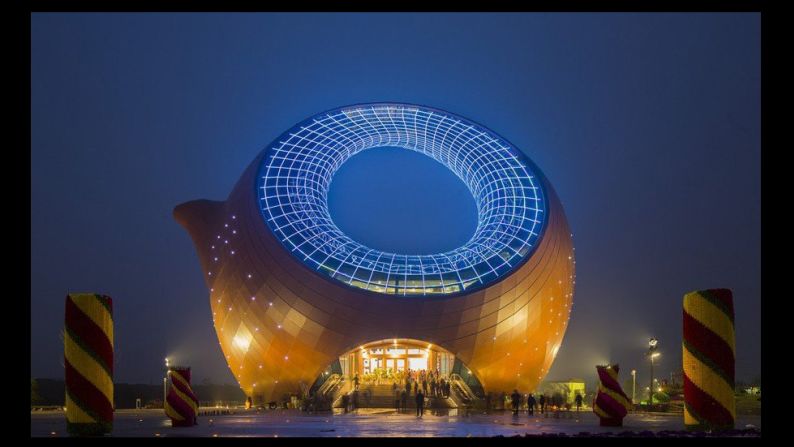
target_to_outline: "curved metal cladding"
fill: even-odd
[[[469,367],[487,391],[533,390],[547,373],[561,343],[569,319],[575,281],[572,236],[556,192],[536,167],[533,171],[545,197],[545,218],[535,246],[510,270],[478,288],[455,293],[420,296],[392,295],[354,287],[311,268],[286,248],[263,219],[256,190],[260,168],[267,154],[266,149],[248,167],[226,201],[195,200],[175,207],[174,216],[193,238],[209,292],[213,319],[225,359],[243,390],[257,402],[273,400],[309,387],[329,364],[348,351],[370,341],[395,338],[419,339],[448,350]]]

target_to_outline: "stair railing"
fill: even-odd
[[[344,377],[340,376],[337,381],[337,385],[332,391],[332,407],[336,407],[339,405],[343,395],[347,394],[353,388],[351,379],[346,381]]]
[[[460,375],[454,373],[450,375],[450,380],[452,381],[453,387],[462,397],[468,401],[469,405],[473,404],[478,398],[473,391]]]
[[[341,379],[341,375],[337,374],[333,374],[330,376],[326,380],[320,387],[317,391],[321,396],[326,394],[338,385]]]

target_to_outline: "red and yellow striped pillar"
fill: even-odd
[[[64,354],[67,431],[73,436],[96,436],[111,432],[113,423],[114,403],[113,360],[113,333],[112,298],[97,294],[67,294],[65,309]]]
[[[593,403],[593,411],[600,419],[600,426],[622,426],[622,420],[626,416],[630,403],[628,398],[619,384],[618,379],[619,365],[614,365],[596,366],[599,379],[598,391]]]
[[[684,393],[685,402],[684,419],[686,428],[692,430],[716,430],[733,429],[735,420],[735,399],[734,395],[735,383],[735,347],[734,314],[732,294],[729,289],[709,289],[685,294],[683,304],[683,347]]]
[[[183,427],[197,425],[198,400],[195,395],[190,385],[190,367],[171,367],[168,372],[168,376],[170,380],[170,385],[165,404],[165,413],[171,419],[173,427]]]

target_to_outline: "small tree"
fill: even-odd
[[[669,402],[670,398],[668,394],[664,392],[657,392],[653,394],[654,400],[654,402],[663,403]]]
[[[38,383],[35,379],[31,378],[31,405],[38,405],[42,404],[43,400],[39,393],[39,387]]]

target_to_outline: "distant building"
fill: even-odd
[[[761,393],[761,388],[758,386],[749,386],[745,388],[744,387],[744,392],[748,394],[755,395],[760,395]]]
[[[559,381],[544,381],[539,386],[537,392],[551,396],[559,392],[564,398],[567,403],[574,404],[575,400],[577,394],[581,394],[584,400],[586,396],[586,385],[584,379],[572,378],[571,379]],[[587,402],[585,399],[585,405]]]

